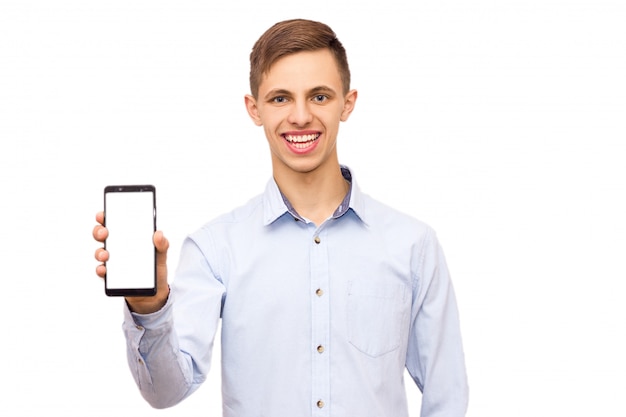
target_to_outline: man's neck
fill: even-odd
[[[349,189],[349,185],[342,175],[340,166],[336,163],[336,167],[305,173],[290,174],[281,176],[274,172],[275,181],[283,194],[299,215],[312,221],[319,226],[333,214],[344,198]]]

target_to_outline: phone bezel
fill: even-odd
[[[153,266],[154,274],[152,288],[109,288],[107,285],[107,277],[106,272],[104,279],[105,295],[110,296],[139,297],[146,296],[154,296],[157,291],[156,260],[156,248],[154,248]],[[106,228],[106,193],[142,192],[151,192],[153,201],[153,232],[156,231],[156,189],[155,185],[146,184],[142,185],[109,185],[104,188],[104,225]],[[106,239],[104,245],[104,249],[106,249]]]

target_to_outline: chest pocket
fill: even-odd
[[[405,285],[375,285],[350,282],[348,290],[348,335],[350,343],[358,350],[372,357],[377,357],[398,349],[401,345],[409,317],[410,307],[406,305],[409,293]]]

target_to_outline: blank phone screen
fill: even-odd
[[[153,187],[149,188],[145,186],[110,186],[105,189],[105,223],[109,234],[104,245],[109,254],[109,259],[106,263],[106,271],[105,286],[107,295],[152,295],[156,287],[155,270],[155,250],[153,242],[153,236],[155,229],[155,196]]]

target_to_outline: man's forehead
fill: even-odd
[[[282,57],[272,64],[266,72],[262,75],[261,79],[260,88],[267,90],[283,89],[288,90],[295,88],[301,89],[312,90],[322,88],[334,90],[337,86],[341,84],[341,74],[332,53],[325,48],[320,50],[299,52]]]

